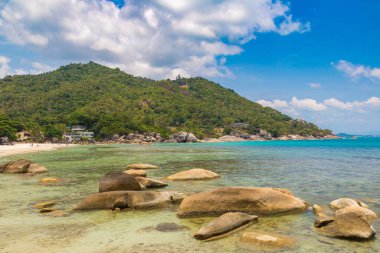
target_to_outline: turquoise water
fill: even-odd
[[[109,211],[98,211],[74,213],[68,217],[55,218],[43,216],[30,206],[36,202],[52,200],[58,201],[57,209],[68,209],[88,195],[98,191],[98,178],[108,171],[122,171],[129,163],[150,163],[160,165],[161,169],[148,171],[148,177],[161,179],[176,172],[196,167],[201,167],[218,173],[223,177],[210,181],[184,182],[169,182],[168,190],[176,190],[189,193],[202,191],[222,186],[245,186],[286,188],[311,204],[327,205],[330,201],[342,197],[361,198],[373,210],[379,214],[380,210],[380,138],[361,138],[354,140],[288,141],[245,142],[233,143],[165,144],[143,145],[103,145],[81,146],[54,151],[20,155],[0,158],[0,162],[23,158],[30,159],[49,168],[49,174],[31,177],[20,175],[0,175],[0,252],[190,252],[347,252],[380,252],[380,244],[379,239],[361,242],[333,239],[329,241],[333,245],[320,242],[322,238],[313,231],[314,216],[310,211],[302,214],[259,218],[259,222],[235,234],[223,239],[203,243],[192,238],[192,234],[211,218],[180,219],[176,217],[177,206],[156,210],[113,213]],[[294,248],[275,251],[243,246],[239,243],[239,237],[243,231],[259,231],[294,237],[298,242]],[[185,230],[173,232],[160,232],[153,228],[161,222],[172,222],[185,226]],[[38,180],[47,176],[61,177],[64,182],[54,185],[41,185]],[[380,232],[380,221],[374,224],[375,229]]]

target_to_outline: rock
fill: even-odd
[[[131,164],[127,166],[126,169],[144,170],[149,169],[158,169],[159,167],[154,165],[148,164]]]
[[[53,208],[42,208],[40,211],[40,213],[46,213],[51,212],[57,210]]]
[[[362,201],[348,198],[341,198],[336,200],[335,200],[330,203],[330,208],[336,210],[351,206],[362,206],[360,207],[368,208],[368,206],[363,202]]]
[[[32,174],[45,173],[48,171],[46,168],[29,160],[22,159],[18,159],[20,160],[10,162],[0,165],[0,173],[28,173]]]
[[[32,207],[38,209],[48,208],[53,206],[57,204],[57,203],[52,201],[48,201],[46,202],[42,202],[34,204]]]
[[[5,167],[3,164],[2,168],[3,167],[2,173],[27,173],[29,167],[32,162],[29,160],[21,159],[19,160],[7,163]]]
[[[149,178],[141,177],[135,177],[136,181],[143,187],[141,188],[160,188],[168,186],[169,185],[161,181]]]
[[[300,199],[295,197],[290,191],[284,189],[270,188],[230,187],[226,187],[224,188],[217,188],[213,190],[196,194],[185,198],[180,205],[178,212],[178,216],[182,217],[195,216],[201,216],[220,215],[229,212],[243,212],[248,214],[265,215],[293,212],[301,212],[306,211],[308,206],[307,203]]]
[[[186,229],[188,229],[188,227],[181,225],[179,225],[175,223],[159,223],[155,228],[155,230],[162,232],[173,232],[180,231]]]
[[[330,222],[318,228],[316,228],[319,233],[326,236],[333,237],[355,239],[368,239],[373,237],[376,233],[372,226],[368,222],[366,218],[361,215],[358,211],[354,209],[363,207],[347,207],[336,212],[333,221]]]
[[[184,194],[178,192],[170,191],[165,192],[151,191],[113,191],[111,192],[104,192],[91,195],[86,198],[81,202],[73,209],[78,210],[106,209],[114,209],[118,208],[123,209],[127,208],[134,209],[157,208],[164,206],[168,204],[178,203],[184,198]]]
[[[264,233],[252,232],[244,232],[240,238],[240,242],[244,243],[253,244],[253,245],[271,248],[287,248],[294,247],[295,245],[295,240],[291,238],[276,235]]]
[[[220,177],[219,175],[211,171],[199,168],[195,168],[185,171],[179,172],[175,174],[168,177],[167,178],[167,179],[172,180],[201,180],[212,179]]]
[[[130,169],[123,172],[133,176],[138,177],[145,177],[147,176],[147,172],[144,170],[140,170]]]
[[[105,175],[100,179],[99,184],[99,192],[118,191],[125,191],[129,190],[133,191],[137,191],[141,190],[141,186],[139,184],[136,180],[134,176],[121,172],[110,172]]]
[[[370,209],[359,206],[348,206],[348,207],[340,209],[335,212],[335,215],[344,215],[351,212],[355,213],[359,216],[364,219],[368,222],[370,223],[377,219],[378,218],[376,213],[375,213],[371,210]]]
[[[38,174],[47,173],[48,171],[48,169],[43,166],[40,165],[35,163],[31,163],[33,164],[30,164],[27,172],[30,173],[34,174]]]
[[[334,218],[331,216],[327,214],[326,214],[324,209],[318,205],[314,204],[312,208],[313,212],[317,217],[315,222],[314,225],[315,227],[319,227],[327,225],[329,223],[334,221]]]
[[[223,235],[236,229],[253,221],[257,221],[259,217],[249,215],[245,213],[235,212],[226,213],[215,219],[200,229],[194,236],[196,239],[201,240],[209,239],[210,238]]]
[[[48,177],[41,179],[40,182],[43,183],[47,184],[52,183],[56,183],[61,182],[61,179],[54,177]]]

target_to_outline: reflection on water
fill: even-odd
[[[30,206],[36,202],[52,200],[58,201],[57,209],[68,209],[89,194],[98,191],[98,178],[108,171],[123,170],[128,163],[150,163],[160,165],[160,169],[147,171],[149,177],[161,179],[176,172],[195,167],[201,167],[218,173],[223,177],[210,181],[182,182],[169,182],[168,190],[177,190],[185,192],[196,192],[222,186],[250,186],[287,188],[311,204],[315,203],[326,205],[332,200],[341,197],[362,198],[376,213],[380,212],[380,141],[372,139],[368,140],[359,139],[354,141],[306,141],[194,144],[165,144],[145,146],[125,145],[91,146],[81,146],[55,151],[1,158],[0,162],[18,158],[28,158],[49,168],[49,174],[31,177],[20,175],[0,175],[0,228],[0,252],[181,252],[267,252],[263,249],[242,247],[238,242],[242,231],[258,231],[286,235],[297,239],[297,247],[278,252],[380,252],[380,244],[378,239],[365,242],[359,242],[331,239],[327,242],[313,231],[314,215],[310,212],[298,215],[267,217],[260,217],[258,223],[252,225],[246,229],[223,239],[207,242],[201,242],[192,238],[192,234],[212,218],[180,219],[176,217],[177,206],[159,210],[139,211],[124,211],[117,213],[106,211],[78,212],[68,217],[56,218],[43,216]],[[189,228],[172,232],[160,232],[153,228],[162,222],[172,222]],[[48,186],[40,184],[39,180],[47,175],[65,179],[61,184]],[[376,222],[373,226],[380,232],[380,223]]]

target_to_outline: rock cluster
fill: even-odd
[[[328,215],[320,206],[316,205],[313,206],[313,210],[317,218],[314,225],[317,232],[325,236],[341,238],[356,239],[371,239],[376,233],[374,229],[371,225],[372,222],[377,219],[377,215],[373,211],[368,208],[368,206],[361,201],[347,198],[343,198],[331,202],[330,207],[335,211],[334,215]]]
[[[189,132],[178,132],[180,133],[170,135],[170,137],[168,141],[164,141],[167,142],[171,142],[184,143],[197,142],[198,139],[197,138],[193,133]]]

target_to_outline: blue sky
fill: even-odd
[[[71,62],[86,62],[91,60],[113,67],[119,67],[129,73],[158,79],[171,78],[179,74],[186,76],[203,76],[235,90],[242,95],[265,106],[270,106],[296,118],[302,118],[338,132],[363,133],[380,133],[380,34],[377,29],[380,25],[380,1],[329,0],[307,1],[235,0],[215,1],[211,0],[177,1],[161,0],[131,1],[75,0],[52,0],[48,2],[41,0],[7,0],[0,3],[0,75],[35,73],[45,72]]]

